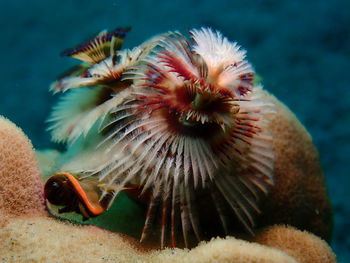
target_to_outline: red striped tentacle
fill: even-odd
[[[68,49],[62,52],[60,56],[68,56],[76,58],[82,60],[86,62],[95,64],[99,62],[107,57],[112,55],[110,51],[110,46],[113,41],[117,41],[119,43],[115,44],[114,50],[119,49],[125,37],[127,32],[130,31],[130,26],[125,28],[118,28],[111,32],[103,32],[94,38],[82,44],[81,44],[74,48]]]

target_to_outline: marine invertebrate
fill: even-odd
[[[120,75],[120,69],[125,65],[118,63],[116,51],[120,49],[126,34],[131,28],[118,28],[111,32],[105,30],[100,33],[93,39],[74,48],[65,51],[60,54],[63,56],[69,56],[83,61],[84,63],[74,67],[60,77],[57,81],[52,84],[50,89],[56,92],[61,91],[66,91],[69,89],[78,87],[95,85],[99,83],[105,83],[112,82],[119,79]]]
[[[67,95],[63,96],[61,100],[54,109],[49,120],[52,124],[49,128],[52,132],[53,141],[73,143],[80,135],[86,136],[96,122],[102,123],[111,109],[117,105],[123,97],[125,89],[131,85],[130,81],[122,79],[123,72],[140,61],[149,51],[153,46],[153,40],[147,41],[141,45],[131,50],[128,49],[120,50],[126,34],[131,28],[118,28],[111,32],[103,31],[91,40],[74,48],[64,51],[61,55],[75,58],[83,62],[64,73],[51,85],[50,89],[54,92],[65,92],[71,90]]]
[[[80,180],[74,176],[68,173],[59,173],[50,177],[45,184],[44,191],[44,195],[48,202],[48,207],[51,204],[63,207],[58,210],[59,213],[70,212],[76,212],[83,215],[84,220],[93,217],[95,217],[103,213],[106,209],[113,195],[106,195],[101,201],[100,187],[98,181],[94,180]],[[135,189],[125,187],[121,190]]]
[[[254,217],[259,211],[259,201],[272,183],[273,155],[271,148],[271,142],[260,111],[269,110],[269,105],[260,100],[253,91],[253,71],[248,62],[244,60],[245,52],[239,49],[236,43],[231,43],[218,32],[207,29],[191,31],[194,43],[189,43],[182,35],[175,33],[162,39],[161,49],[155,56],[148,59],[147,67],[140,67],[131,78],[136,79],[135,100],[126,106],[114,109],[121,120],[114,131],[105,140],[113,139],[109,148],[114,153],[119,147],[129,148],[129,155],[121,162],[117,156],[101,173],[100,179],[122,186],[136,180],[142,189],[141,195],[149,190],[151,197],[144,229],[141,240],[146,236],[152,215],[155,203],[162,203],[161,245],[165,245],[166,227],[170,228],[172,245],[175,246],[176,220],[181,221],[183,238],[185,246],[189,246],[188,233],[193,231],[198,241],[203,239],[200,227],[209,232],[214,222],[222,223],[222,229],[214,229],[214,235],[221,233],[228,234],[235,226],[230,225],[228,218],[235,218],[242,227],[251,232],[255,224]],[[212,211],[210,216],[204,214],[198,215],[203,207]],[[133,118],[124,123],[124,115],[132,114]]]
[[[170,233],[172,246],[176,246],[177,220],[182,229],[183,243],[188,246],[202,240],[200,228],[206,228],[207,236],[227,234],[238,227],[232,221],[251,232],[255,224],[255,216],[259,211],[259,204],[273,182],[272,174],[273,162],[272,144],[262,111],[270,113],[274,104],[265,103],[254,91],[262,87],[253,87],[253,69],[245,59],[245,52],[235,43],[230,42],[219,33],[209,29],[191,30],[194,43],[190,43],[185,37],[178,33],[169,33],[159,38],[157,49],[141,63],[127,71],[124,78],[135,82],[125,103],[115,106],[112,111],[114,117],[107,126],[111,131],[101,144],[107,149],[102,153],[104,160],[100,165],[92,169],[93,176],[97,176],[103,191],[101,199],[107,194],[117,195],[119,191],[125,187],[138,187],[141,199],[150,194],[148,212],[141,240],[146,237],[155,205],[161,202],[161,247],[166,244],[166,227]],[[202,207],[204,203],[207,209],[218,216],[197,215],[200,211],[196,206]],[[89,178],[91,173],[78,167],[74,172],[82,173],[82,178]],[[221,229],[209,230],[215,221],[222,224]],[[198,241],[191,240],[191,231]]]
[[[45,198],[51,203],[58,206],[66,206],[58,211],[61,213],[66,212],[77,212],[82,213],[85,218],[96,216],[104,212],[106,208],[103,206],[103,202],[100,202],[98,192],[97,185],[92,182],[88,184],[85,182],[79,183],[76,178],[71,175],[67,173],[63,173],[55,175],[49,178],[45,185]]]

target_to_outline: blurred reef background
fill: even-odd
[[[323,0],[293,1],[281,0],[231,1],[187,0],[169,1],[151,0],[147,1],[137,0],[124,1],[110,0],[95,1],[21,0],[6,1],[0,0],[1,39],[0,44],[2,55],[0,69],[2,82],[0,88],[0,114],[7,117],[21,127],[30,138],[37,149],[61,147],[50,142],[46,120],[51,109],[59,97],[49,93],[48,89],[51,82],[61,73],[76,62],[70,58],[60,58],[59,53],[64,49],[73,47],[88,39],[104,29],[113,29],[118,26],[132,26],[132,31],[128,34],[124,47],[132,48],[154,35],[171,30],[178,30],[184,33],[193,28],[208,26],[219,30],[229,39],[237,42],[248,51],[248,59],[254,66],[256,71],[262,78],[264,87],[291,108],[312,135],[319,152],[335,213],[335,226],[332,246],[340,262],[350,262],[350,179],[349,175],[350,139],[350,1],[346,0],[327,1]]]

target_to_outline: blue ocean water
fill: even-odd
[[[2,82],[0,88],[0,114],[9,118],[24,130],[32,140],[35,147],[39,149],[58,146],[50,143],[46,120],[51,108],[58,98],[49,93],[48,88],[57,75],[76,62],[72,59],[58,57],[61,51],[80,43],[105,28],[112,29],[118,26],[133,26],[126,40],[125,47],[133,47],[156,34],[172,30],[178,30],[182,32],[205,25],[218,29],[231,40],[235,40],[248,51],[248,59],[262,77],[265,88],[289,106],[310,132],[319,151],[335,213],[335,223],[334,238],[332,246],[340,262],[350,262],[350,222],[349,164],[350,148],[350,73],[350,1],[346,0],[324,1],[326,0],[294,1],[268,0],[246,1],[230,1],[226,0],[208,1],[190,0],[168,1],[150,0],[118,1],[114,0],[94,1],[23,0],[7,1],[0,0],[0,18],[2,31],[0,45],[2,53],[0,68]]]

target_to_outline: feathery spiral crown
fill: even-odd
[[[130,28],[118,28],[111,32],[103,31],[91,40],[74,48],[62,52],[61,56],[70,56],[84,62],[72,68],[62,75],[52,84],[50,88],[54,93],[69,91],[59,102],[54,108],[49,120],[52,124],[49,129],[52,130],[52,134],[53,140],[60,142],[73,142],[82,135],[86,136],[98,121],[101,125],[106,117],[108,118],[109,111],[123,100],[125,94],[128,94],[127,89],[133,84],[129,81],[123,81],[122,76],[125,71],[130,67],[139,63],[155,45],[156,41],[152,39],[131,50],[128,49],[120,50],[122,44],[126,35]]]
[[[96,122],[105,120],[108,126],[99,133],[104,138],[95,151],[83,153],[64,165],[62,169],[80,175],[81,182],[96,181],[102,193],[100,200],[107,196],[114,195],[110,202],[124,189],[136,186],[139,190],[137,198],[148,201],[148,208],[141,240],[145,240],[151,225],[160,224],[160,246],[165,247],[169,236],[172,246],[176,246],[178,228],[182,229],[182,242],[186,247],[203,239],[202,227],[208,232],[208,226],[220,226],[224,234],[232,233],[232,224],[238,223],[247,231],[252,233],[261,198],[267,194],[273,182],[273,155],[271,138],[268,131],[266,113],[273,111],[273,106],[265,102],[259,87],[253,85],[254,72],[251,66],[245,59],[245,52],[235,43],[230,42],[217,31],[206,28],[191,31],[192,40],[188,39],[178,32],[171,32],[154,38],[131,50],[119,50],[126,30],[116,30],[111,33],[103,32],[89,42],[64,52],[63,55],[72,56],[85,62],[57,80],[51,87],[56,91],[64,91],[75,88],[60,102],[52,115],[54,139],[71,142],[90,131]],[[157,211],[161,213],[160,220],[154,217]],[[215,231],[208,237],[219,234]]]
[[[194,43],[190,43],[185,37],[176,32],[166,34],[159,38],[158,47],[137,66],[129,68],[125,78],[134,81],[134,85],[127,100],[112,110],[114,118],[109,124],[112,131],[101,144],[107,147],[105,154],[111,157],[93,171],[105,185],[106,195],[114,185],[118,189],[126,185],[139,185],[142,191],[140,195],[149,195],[149,206],[141,239],[145,238],[148,232],[157,206],[161,203],[161,247],[165,244],[166,230],[170,228],[171,242],[175,246],[176,218],[180,219],[185,247],[189,244],[189,232],[193,232],[198,241],[202,240],[200,231],[201,225],[197,206],[203,193],[216,208],[217,216],[225,232],[229,232],[229,222],[227,214],[233,214],[248,232],[252,232],[255,222],[254,216],[259,212],[259,204],[261,196],[267,193],[269,186],[273,184],[273,157],[271,139],[266,128],[263,112],[271,110],[271,105],[264,103],[259,91],[260,87],[253,87],[253,71],[249,63],[244,60],[246,54],[235,43],[231,43],[218,32],[205,28],[191,31]],[[228,208],[230,212],[223,211],[222,207]],[[114,194],[119,194],[117,189]]]

